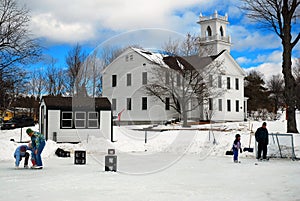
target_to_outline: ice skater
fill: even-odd
[[[267,147],[269,142],[268,131],[266,127],[266,122],[263,122],[262,127],[258,128],[256,132],[255,133],[255,137],[257,142],[258,142],[257,159],[260,160],[268,160],[267,155]],[[263,151],[263,155],[261,159],[261,154]]]
[[[29,168],[28,163],[29,158],[30,154],[26,151],[28,150],[32,151],[30,147],[26,145],[22,145],[18,147],[17,147],[14,153],[15,163],[15,168],[18,169],[19,169],[20,162],[24,156],[25,159],[24,164],[24,168]]]
[[[33,129],[28,128],[26,131],[27,134],[31,137],[31,141],[33,152],[34,153],[33,158],[35,159],[36,165],[32,166],[33,169],[42,169],[43,167],[43,165],[41,155],[46,143],[45,140],[44,135],[38,132],[31,130]]]
[[[241,154],[242,152],[241,144],[240,142],[241,136],[238,134],[236,134],[232,149],[233,151],[233,160],[235,163],[239,163],[240,161],[238,160],[238,156],[239,150]]]

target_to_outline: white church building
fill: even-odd
[[[163,62],[164,55],[137,48],[128,48],[108,66],[103,71],[103,96],[107,97],[111,102],[113,115],[118,117],[121,124],[128,124],[161,123],[169,119],[179,118],[179,114],[168,105],[168,101],[163,102],[152,96],[147,95],[144,88],[153,78],[151,71],[155,68],[160,68],[167,65]],[[219,121],[243,121],[246,117],[247,105],[247,101],[244,95],[244,78],[246,74],[230,54],[231,41],[226,31],[228,22],[228,16],[219,16],[216,11],[212,16],[207,17],[200,15],[199,23],[201,27],[201,31],[199,41],[201,56],[197,55],[185,58],[198,70],[204,70],[209,67],[211,62],[219,61],[222,66],[222,73],[209,75],[209,78],[216,83],[209,83],[217,89],[224,89],[224,93],[217,97],[209,98],[209,101],[196,109],[188,113],[188,119],[196,121],[208,120]],[[209,116],[209,111],[213,111],[213,115]],[[191,107],[192,102],[186,107]]]

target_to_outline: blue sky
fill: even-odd
[[[45,48],[44,53],[53,57],[58,60],[59,66],[65,67],[65,57],[68,51],[78,43],[83,46],[87,53],[91,52],[94,48],[120,44],[126,41],[131,44],[140,43],[147,48],[157,48],[161,47],[161,43],[169,37],[168,34],[173,38],[184,35],[188,32],[195,34],[200,34],[200,28],[198,23],[200,13],[205,16],[210,16],[217,10],[220,15],[228,14],[230,23],[228,26],[227,34],[231,36],[232,43],[231,54],[244,69],[256,69],[262,72],[267,79],[270,76],[281,72],[281,44],[278,36],[250,21],[238,7],[242,2],[238,0],[156,0],[83,0],[18,0],[31,10],[32,19],[30,25],[33,35],[41,40],[42,44]],[[294,57],[300,57],[300,44],[295,47],[293,54]],[[293,30],[296,35],[300,30],[299,23]]]

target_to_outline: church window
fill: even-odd
[[[207,36],[212,36],[212,31],[209,25],[207,28]]]
[[[224,34],[224,31],[222,25],[220,28],[220,34],[223,38]]]

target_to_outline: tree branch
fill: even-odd
[[[300,33],[298,33],[297,37],[295,39],[292,43],[291,46],[292,44],[292,48],[294,48],[294,47],[298,42],[300,39]]]

